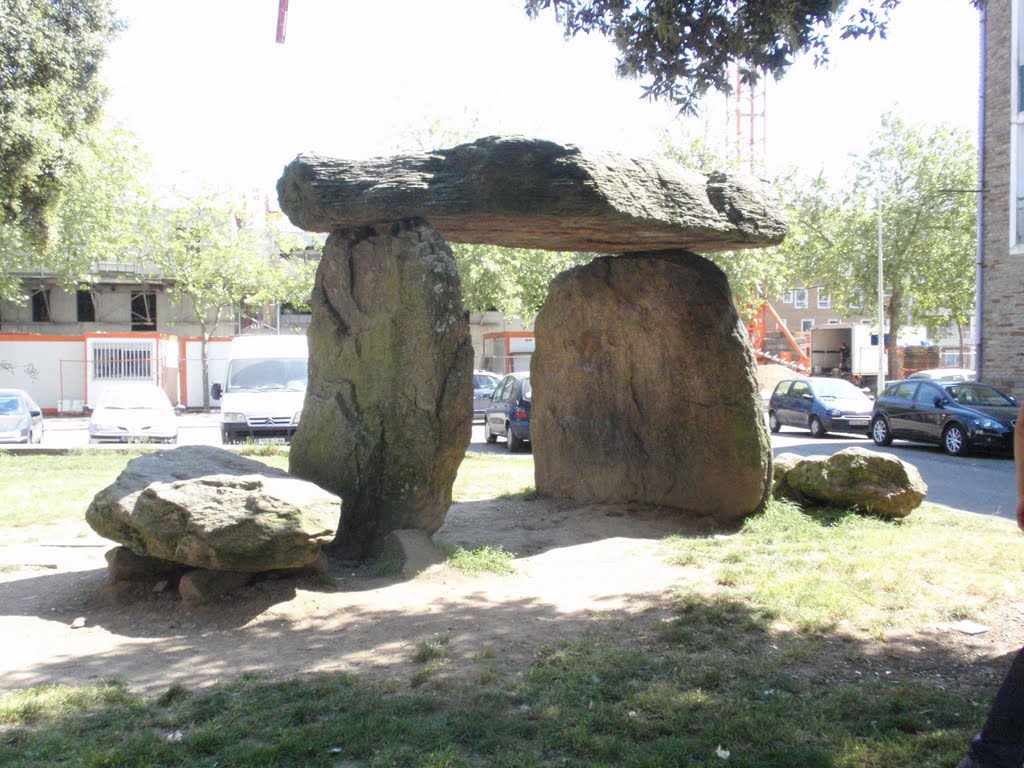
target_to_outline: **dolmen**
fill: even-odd
[[[214,446],[184,446],[133,458],[112,484],[95,495],[86,513],[86,521],[98,534],[121,545],[107,552],[108,569],[115,580],[180,579],[179,590],[185,600],[200,601],[213,594],[244,585],[255,574],[325,569],[324,546],[333,540],[341,510],[341,498],[284,471]]]
[[[666,160],[638,159],[530,138],[496,136],[442,150],[380,159],[348,160],[303,153],[286,167],[277,187],[281,209],[295,225],[308,231],[329,233],[313,291],[309,383],[301,423],[290,450],[290,472],[336,493],[345,501],[334,546],[357,557],[376,553],[389,532],[399,529],[437,530],[445,519],[458,466],[470,441],[473,353],[450,242],[588,252],[596,259],[556,278],[536,322],[537,349],[533,358],[531,430],[538,493],[592,502],[642,502],[729,522],[759,511],[770,493],[771,450],[762,415],[753,353],[722,270],[698,254],[778,244],[788,229],[779,200],[767,183],[743,175],[701,174]]]

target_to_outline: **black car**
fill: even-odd
[[[529,372],[517,372],[506,375],[494,390],[490,404],[484,412],[484,433],[487,443],[494,443],[499,435],[505,436],[508,450],[512,452],[519,451],[530,438],[530,411],[532,395]]]
[[[987,385],[975,382],[947,382],[924,379],[912,379],[891,383],[874,402],[870,431],[876,445],[889,445],[894,438],[939,444],[949,455],[963,455],[972,449],[986,449],[998,451],[1013,451],[1013,433],[1019,406],[1015,399]]]

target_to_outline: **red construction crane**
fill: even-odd
[[[287,22],[288,4],[288,0],[279,0],[276,35],[276,42],[284,45],[285,41]]]

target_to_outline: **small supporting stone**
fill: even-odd
[[[399,574],[405,578],[411,578],[433,566],[443,563],[445,559],[443,555],[424,531],[415,529],[405,529],[391,532],[385,539],[381,558],[401,564]]]

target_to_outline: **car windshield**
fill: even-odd
[[[281,390],[304,391],[307,385],[308,375],[308,364],[306,358],[255,358],[253,359],[236,359],[231,362],[228,377],[227,389],[232,391],[243,390],[257,391],[272,390]]]
[[[490,376],[478,374],[474,376],[474,389],[494,389],[500,380],[496,376],[492,377]]]
[[[0,416],[5,415],[23,415],[28,412],[26,406],[22,398],[16,395],[0,395]]]
[[[526,400],[532,400],[532,387],[529,378],[525,378],[522,383],[522,397]]]
[[[823,379],[814,381],[813,385],[817,395],[823,399],[850,398],[861,398],[865,397],[864,393],[848,381],[837,378],[835,379]]]
[[[991,387],[983,385],[951,385],[946,387],[947,392],[961,405],[989,407],[996,406],[1015,406],[1014,402],[997,390]]]
[[[129,389],[113,388],[105,390],[100,399],[99,407],[109,410],[162,409],[170,408],[169,400],[166,394],[160,389],[156,387],[142,387]]]

